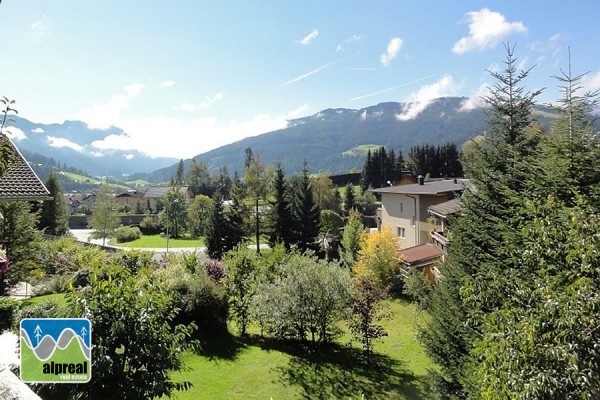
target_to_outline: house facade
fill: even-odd
[[[404,185],[387,187],[370,190],[381,195],[381,207],[378,211],[378,226],[385,225],[389,226],[401,241],[400,248],[403,249],[426,244],[431,242],[431,231],[435,228],[430,219],[429,208],[456,198],[460,195],[468,183],[468,179],[454,179],[426,181],[420,176],[417,183]]]
[[[420,176],[416,184],[412,184],[376,189],[372,191],[380,194],[382,206],[378,211],[378,226],[387,225],[396,233],[400,240],[399,247],[403,257],[402,261],[406,272],[413,268],[422,271],[432,283],[439,279],[438,263],[447,253],[449,238],[447,229],[448,217],[460,209],[460,201],[459,197],[469,183],[468,179],[458,179],[426,181]]]

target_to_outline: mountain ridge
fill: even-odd
[[[204,162],[210,172],[216,172],[222,167],[226,167],[230,176],[235,172],[242,175],[246,148],[251,148],[264,164],[281,164],[288,175],[299,172],[306,161],[311,172],[327,172],[333,174],[340,174],[362,169],[365,154],[362,150],[366,145],[381,146],[408,154],[411,147],[424,144],[437,145],[453,142],[460,147],[464,142],[481,133],[487,128],[487,120],[483,108],[464,109],[466,97],[442,97],[426,103],[413,103],[385,102],[359,109],[339,108],[328,108],[308,116],[289,120],[287,127],[240,140],[200,154],[184,161],[185,170],[195,161]],[[37,124],[17,116],[15,125],[27,136],[16,141],[17,146],[28,151],[43,154],[95,176],[113,176],[119,178],[124,174],[130,175],[130,179],[144,179],[154,183],[168,182],[175,174],[179,160],[172,158],[150,158],[136,151],[104,150],[103,157],[96,157],[91,154],[93,150],[92,142],[113,134],[126,134],[116,126],[105,130],[91,129],[82,121],[66,121],[62,124]],[[63,139],[80,146],[79,151],[67,146],[57,148],[51,146],[49,137]],[[549,121],[554,113],[546,106],[534,106],[541,111],[537,117],[543,123]]]

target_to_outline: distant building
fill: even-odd
[[[171,186],[151,186],[144,195],[143,200],[143,206],[146,207],[149,205],[153,212],[157,212],[158,209],[157,204],[172,188]],[[191,202],[194,198],[191,188],[188,186],[181,186],[179,189],[183,194],[188,202]]]
[[[144,199],[144,193],[139,192],[135,190],[129,190],[127,191],[115,196],[116,200],[121,204],[126,206],[130,209],[133,209],[139,201],[141,203],[142,207],[146,206]]]

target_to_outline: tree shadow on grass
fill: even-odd
[[[198,340],[198,346],[196,353],[205,357],[211,360],[219,359],[231,361],[235,360],[240,352],[248,346],[241,338],[231,335],[228,331],[218,330],[214,330],[200,329],[194,332],[193,339]]]
[[[384,355],[378,354],[373,355],[371,362],[367,365],[364,361],[362,352],[358,349],[333,345],[316,353],[310,353],[303,356],[294,355],[286,366],[278,368],[281,375],[280,380],[283,385],[300,386],[302,389],[302,397],[306,399],[342,399],[349,398],[358,399],[363,396],[367,399],[426,399],[428,395],[424,392],[425,378],[415,376],[403,367],[400,362]]]

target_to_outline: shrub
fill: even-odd
[[[148,235],[160,233],[161,229],[161,227],[157,224],[155,222],[153,218],[149,216],[145,216],[140,223],[139,228],[144,235]]]
[[[69,317],[70,310],[65,307],[60,305],[54,300],[48,300],[37,304],[33,304],[20,308],[14,315],[12,326],[13,330],[18,331],[21,320],[25,318],[60,318]]]
[[[128,268],[133,274],[137,274],[141,269],[155,268],[156,264],[153,260],[153,253],[148,251],[138,250],[127,250],[129,251],[120,252],[116,254],[116,258],[115,263],[120,266]]]
[[[404,281],[403,293],[411,298],[420,308],[425,310],[429,309],[429,299],[434,286],[432,282],[427,277],[423,272],[416,269],[411,269]]]
[[[218,283],[226,276],[225,266],[218,260],[214,259],[208,259],[204,261],[203,270],[206,275],[215,282]]]
[[[19,307],[19,303],[17,300],[7,297],[0,297],[0,334],[5,330],[10,328],[14,319],[15,315],[18,311]]]
[[[141,238],[142,234],[139,228],[135,227],[126,226],[122,226],[115,230],[115,236],[118,243],[129,242]]]
[[[175,323],[184,323],[195,322],[199,328],[221,331],[226,330],[226,326],[228,314],[228,303],[225,289],[216,283],[202,271],[194,273],[183,264],[176,261],[164,268],[157,269],[154,274],[175,300],[175,306],[180,309],[175,319]]]

